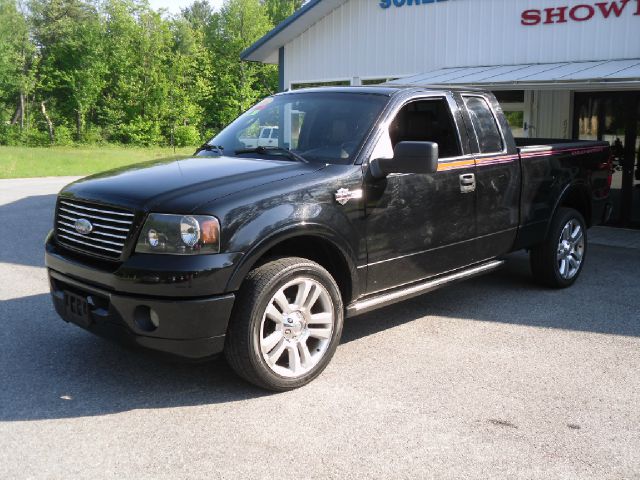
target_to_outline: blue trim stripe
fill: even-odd
[[[278,82],[279,92],[283,92],[285,89],[285,46],[280,46],[278,53],[278,78],[279,76]]]
[[[284,20],[273,29],[246,49],[240,54],[241,59],[244,60],[267,42],[284,30],[293,23],[321,2],[321,0],[311,0]]]

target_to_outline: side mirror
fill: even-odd
[[[407,173],[422,174],[435,173],[438,168],[438,144],[433,142],[402,141],[395,145],[393,159],[375,159],[370,162],[370,170],[372,175],[376,178],[383,178],[392,173]]]

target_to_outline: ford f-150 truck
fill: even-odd
[[[67,185],[58,196],[53,229],[46,241],[46,259],[53,302],[60,317],[98,334],[131,340],[136,345],[192,359],[204,359],[223,353],[236,373],[263,388],[279,391],[302,386],[321,374],[339,344],[344,319],[500,268],[506,253],[528,249],[533,277],[552,288],[568,287],[578,278],[587,255],[587,229],[609,215],[610,151],[608,143],[538,139],[515,140],[494,95],[482,91],[390,86],[305,89],[271,96],[242,115],[189,158],[152,162],[95,175]],[[248,148],[240,141],[250,129],[278,125],[277,145]]]

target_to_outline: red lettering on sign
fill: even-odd
[[[541,21],[541,10],[527,10],[522,13],[521,20],[522,25],[530,26],[539,24]]]
[[[557,8],[547,8],[544,10],[546,15],[546,19],[544,22],[545,24],[554,23],[566,23],[567,21],[565,17],[565,13],[568,7],[559,7]]]
[[[543,10],[533,9],[523,11],[521,15],[521,24],[527,26],[534,26],[542,23],[547,24],[565,23],[569,20],[580,22],[591,20],[599,13],[603,19],[611,19],[621,17],[627,8],[627,5],[634,0],[614,0],[610,1],[602,1],[591,4],[580,4],[572,7],[566,6],[544,8]],[[631,14],[635,16],[640,16],[640,0],[635,0],[636,6],[635,12]]]
[[[595,15],[595,11],[592,5],[580,4],[572,8],[569,13],[570,18],[575,21],[586,21],[591,19]],[[582,10],[582,15],[577,14]]]
[[[594,5],[598,6],[604,18],[609,18],[609,17],[613,11],[615,17],[620,17],[624,10],[629,0],[621,0],[621,4],[619,4],[615,1],[610,3],[602,2],[597,3]]]

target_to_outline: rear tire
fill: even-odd
[[[542,243],[533,248],[530,253],[530,264],[534,278],[541,284],[554,288],[565,288],[570,286],[576,281],[582,270],[587,252],[587,233],[586,224],[582,215],[575,209],[560,206],[552,220],[547,237]]]
[[[274,391],[285,391],[300,387],[312,381],[323,371],[333,356],[341,337],[344,311],[340,291],[333,277],[320,265],[304,258],[287,257],[273,260],[256,268],[249,273],[237,296],[225,343],[225,357],[234,371],[249,382],[262,388]]]

